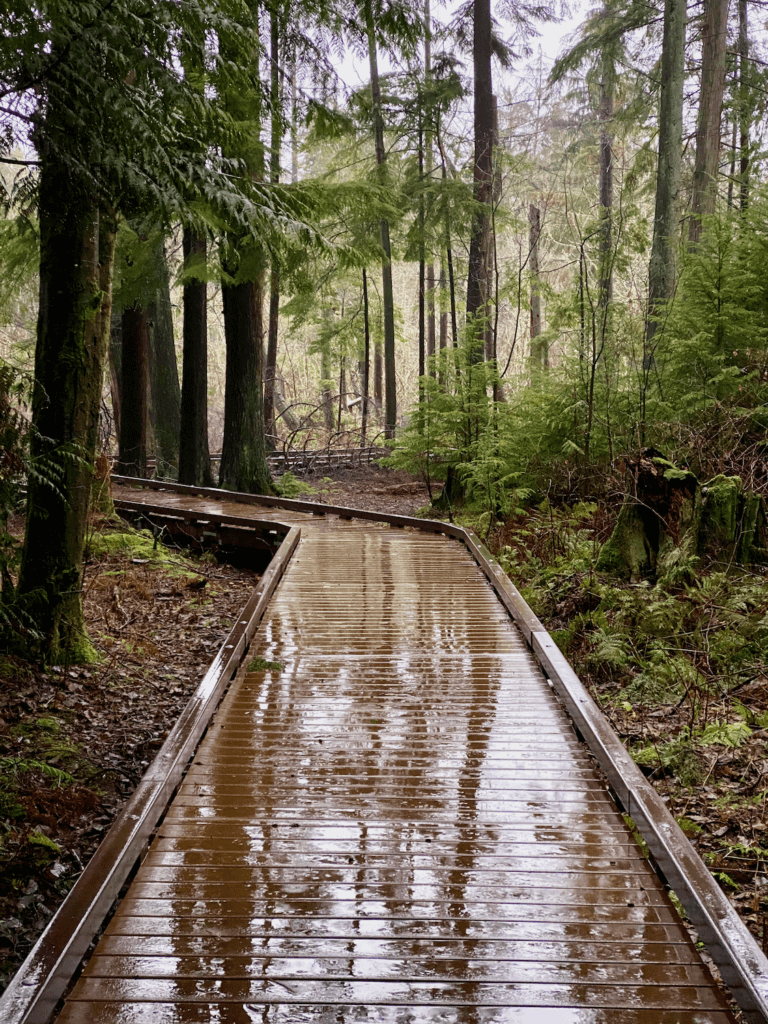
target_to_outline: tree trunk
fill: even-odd
[[[340,434],[342,423],[342,415],[346,400],[346,379],[345,358],[343,354],[340,356],[339,373],[339,387],[338,406],[336,430]]]
[[[601,90],[601,99],[599,115],[601,124],[600,145],[600,181],[599,185],[601,226],[600,239],[600,260],[598,305],[603,323],[603,333],[606,329],[608,312],[612,296],[613,245],[612,240],[613,177],[613,162],[612,137],[610,130],[613,114],[614,69],[612,60],[605,55],[603,59]]]
[[[385,405],[385,435],[394,438],[397,422],[394,305],[392,278],[390,233],[388,220],[383,218],[380,222],[380,234],[383,253],[382,268],[382,296],[384,327],[384,375]],[[380,182],[385,183],[386,152],[384,145],[384,129],[378,68],[375,26],[371,0],[364,0],[363,6],[368,46],[371,83],[372,108],[374,125],[376,158]]]
[[[363,267],[362,276],[364,325],[364,352],[362,378],[362,414],[361,437],[361,446],[365,447],[368,422],[369,409],[370,373],[370,340],[369,305],[367,283],[367,272]]]
[[[296,76],[297,72],[297,65],[294,54],[291,77],[291,179],[292,183],[297,183],[299,179],[298,152],[298,113],[297,90]]]
[[[659,319],[665,304],[673,297],[675,285],[675,242],[677,227],[682,151],[682,112],[685,50],[686,0],[665,0],[660,99],[657,179],[652,251],[649,266],[649,301],[644,344],[643,375],[641,402],[641,439],[644,435],[645,401]]]
[[[179,449],[181,396],[176,352],[168,267],[162,237],[158,245],[154,263],[155,275],[152,283],[154,295],[147,309],[150,340],[150,419],[157,462],[157,476],[174,475],[178,465]]]
[[[689,226],[689,245],[695,245],[701,236],[702,218],[714,212],[717,192],[720,148],[721,121],[726,72],[726,54],[728,7],[728,0],[704,0],[704,20],[702,36],[702,59],[699,112],[698,116],[692,202]]]
[[[252,238],[229,237],[226,241],[228,255],[224,262],[225,279],[222,283],[226,361],[224,425],[219,481],[220,488],[266,494],[272,493],[272,481],[267,461],[264,424],[264,381],[263,322],[264,268],[268,263],[263,250]],[[235,120],[249,126],[248,136],[234,155],[242,160],[246,176],[254,181],[263,181],[265,176],[264,148],[261,138],[262,108],[262,91],[259,76],[260,31],[258,22],[260,9],[256,3],[248,3],[254,18],[254,50],[249,68],[252,84],[249,89],[228,91],[225,98],[227,111]],[[226,59],[243,59],[235,48],[230,55],[225,45],[221,50]]]
[[[381,413],[383,397],[383,363],[381,345],[377,340],[374,344],[374,402],[379,419],[379,424],[381,421]]]
[[[331,362],[330,341],[331,329],[329,324],[328,336],[322,337],[320,345],[321,365],[322,399],[324,425],[329,437],[334,427],[334,418]],[[329,321],[333,318],[332,310],[327,310],[327,317]]]
[[[86,636],[82,611],[82,558],[93,476],[104,368],[109,340],[115,233],[114,220],[98,209],[86,180],[42,150],[38,207],[40,231],[40,288],[35,360],[35,384],[32,407],[32,457],[38,461],[39,474],[56,480],[53,488],[34,474],[28,480],[27,522],[17,596],[43,635],[40,654],[47,663],[90,661],[96,656]],[[56,120],[49,110],[48,119],[55,129]]]
[[[482,345],[490,312],[490,297],[488,287],[491,252],[491,222],[493,191],[493,166],[494,104],[491,71],[491,23],[490,0],[475,0],[473,7],[474,116],[474,195],[476,206],[470,243],[466,309],[471,361],[483,359]]]
[[[539,208],[530,202],[529,207],[529,259],[531,275],[530,302],[530,347],[531,363],[534,368],[541,370],[548,368],[548,348],[545,342],[539,340],[542,331],[541,318],[541,303],[539,253],[539,241],[541,229]]]
[[[209,453],[207,415],[208,410],[207,391],[207,285],[205,280],[190,280],[183,287],[183,365],[180,421],[179,470],[179,482],[190,485],[213,486]],[[183,235],[183,251],[186,264],[198,259],[204,265],[206,257],[206,241],[204,236],[197,235],[192,228],[185,228]]]
[[[139,299],[122,312],[122,345],[121,404],[122,416],[119,457],[119,470],[123,475],[146,478],[149,435],[149,389],[150,337],[148,312]]]
[[[425,227],[425,213],[423,193],[419,197],[419,227],[420,231],[419,250],[418,301],[418,355],[419,389],[419,402],[424,401],[424,391],[421,379],[426,373],[426,268],[424,235]],[[424,163],[423,127],[420,123],[418,157],[420,186],[423,190]],[[422,118],[423,112],[419,113]]]
[[[439,339],[439,347],[441,351],[448,347],[448,298],[447,294],[448,288],[445,258],[441,259],[439,286],[440,300]]]
[[[270,295],[267,352],[264,373],[264,392],[265,426],[268,447],[273,447],[274,443],[271,439],[276,432],[274,395],[278,342],[280,275],[279,261],[273,257],[270,281]],[[270,178],[274,185],[280,181],[280,151],[282,143],[283,125],[279,71],[279,17],[276,10],[271,11],[271,90],[270,94],[271,110],[271,145]]]
[[[219,487],[238,491],[265,494],[273,493],[272,483],[266,455],[263,424],[262,359],[262,287],[261,278],[237,284],[224,284],[222,288],[226,350],[226,377],[224,431]]]
[[[739,141],[740,157],[740,206],[742,213],[747,211],[749,200],[750,135],[749,82],[749,52],[747,0],[739,0],[739,113],[740,137]]]
[[[122,318],[116,314],[113,307],[111,319],[110,336],[108,347],[108,365],[113,421],[113,433],[119,449],[121,420],[120,411],[120,387],[122,356]]]
[[[425,280],[427,310],[426,341],[427,371],[430,376],[435,376],[434,359],[436,348],[435,274],[435,268],[431,253],[426,267]],[[432,38],[430,0],[424,0],[424,47],[425,79],[429,88],[432,82],[431,51]],[[429,116],[425,132],[425,172],[428,183],[431,179],[434,164],[433,155],[433,134],[429,126]]]

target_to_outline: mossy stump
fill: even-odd
[[[760,495],[745,491],[740,477],[720,474],[701,486],[702,510],[699,534],[699,550],[719,562],[743,564],[764,563],[768,561],[768,525],[764,500]]]
[[[634,494],[626,500],[620,512],[615,529],[598,556],[597,569],[630,581],[654,577],[672,553],[684,548],[695,555],[695,537],[700,513],[696,477],[687,470],[678,468],[655,449],[649,448],[627,464],[634,480]]]
[[[764,499],[760,495],[745,491],[740,477],[718,475],[701,487],[693,473],[675,466],[654,449],[646,449],[637,460],[627,464],[633,474],[635,491],[621,509],[615,529],[598,556],[597,569],[630,581],[656,577],[684,561],[704,555],[720,563],[745,565],[768,562],[768,521]]]

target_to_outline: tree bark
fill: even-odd
[[[530,202],[529,209],[529,260],[531,276],[530,299],[530,345],[531,363],[534,368],[541,370],[548,368],[549,362],[547,344],[539,340],[542,331],[541,318],[540,272],[539,261],[539,241],[541,229],[539,208]]]
[[[653,357],[654,340],[663,306],[673,297],[675,285],[675,242],[677,227],[682,151],[682,114],[685,48],[686,0],[665,0],[661,79],[656,197],[652,250],[649,267],[649,301],[645,335],[643,367],[643,390],[641,421],[645,421],[644,397]]]
[[[383,398],[383,363],[381,345],[377,340],[374,344],[374,402],[379,419],[379,425],[381,421],[381,413]]]
[[[424,391],[421,379],[425,374],[426,370],[426,257],[424,236],[425,228],[425,213],[423,193],[419,197],[419,228],[420,232],[419,251],[418,302],[418,355],[419,389],[419,402],[424,401]],[[423,190],[424,164],[423,125],[420,123],[418,157],[420,186]],[[423,110],[420,114],[420,120],[423,116]]]
[[[147,309],[150,341],[150,416],[158,476],[174,474],[178,466],[179,448],[181,395],[175,345],[169,274],[163,240],[160,239],[154,261],[155,276],[152,282],[154,295]]]
[[[207,283],[203,280],[190,280],[183,287],[183,362],[180,422],[179,467],[179,482],[190,485],[212,486],[207,419],[208,408],[207,389]],[[183,249],[185,261],[198,260],[204,264],[206,257],[206,239],[187,226],[183,234]]]
[[[329,437],[333,430],[334,424],[333,394],[331,385],[332,381],[330,338],[332,327],[333,312],[328,308],[326,315],[329,322],[329,329],[326,336],[321,336],[320,348],[321,362],[322,400],[324,425]]]
[[[384,380],[385,402],[385,436],[394,438],[397,421],[394,303],[392,280],[390,233],[388,219],[381,219],[380,224],[380,236],[383,253],[382,266],[382,296],[384,327]],[[364,0],[363,7],[368,45],[376,158],[380,182],[385,183],[386,153],[384,143],[384,129],[378,68],[375,26],[371,0]]]
[[[740,127],[739,138],[740,162],[740,207],[742,212],[746,212],[749,202],[750,138],[749,79],[749,52],[747,0],[739,0],[739,123]]]
[[[600,143],[600,180],[599,184],[601,228],[600,235],[600,261],[598,306],[603,318],[603,330],[606,326],[605,321],[612,296],[613,245],[612,238],[613,182],[613,140],[610,130],[613,114],[614,71],[613,62],[607,55],[603,59],[601,90],[601,99],[599,115],[601,124]]]
[[[435,272],[435,267],[430,250],[430,256],[426,266],[425,277],[426,301],[426,343],[427,371],[430,376],[435,376],[434,359],[436,348]],[[424,47],[425,79],[429,87],[432,82],[431,51],[432,38],[430,0],[424,0]],[[425,173],[427,181],[431,181],[434,163],[433,156],[433,134],[429,124],[430,120],[428,115],[425,130]]]
[[[474,116],[474,196],[477,207],[474,217],[470,244],[466,307],[467,325],[470,335],[470,360],[482,360],[486,326],[490,313],[489,275],[491,255],[491,209],[493,197],[493,162],[494,102],[491,71],[491,23],[490,0],[475,0],[473,7]]]
[[[138,298],[133,304],[122,312],[122,342],[121,405],[122,415],[119,456],[119,470],[122,475],[146,478],[149,434],[149,387],[150,338],[148,312]]]
[[[93,475],[103,379],[110,327],[115,231],[114,219],[99,208],[86,180],[42,149],[38,207],[40,231],[40,284],[32,413],[32,454],[41,475],[55,478],[56,487],[47,486],[36,473],[28,481],[27,522],[17,594],[44,637],[40,653],[47,663],[90,661],[96,656],[86,636],[82,611],[82,560]],[[48,117],[55,130],[56,119],[49,110]]]
[[[122,361],[122,318],[116,314],[113,307],[111,318],[110,335],[108,347],[108,368],[110,384],[110,394],[112,406],[113,426],[113,432],[119,450],[121,417],[120,394],[121,365]]]
[[[368,422],[369,409],[370,375],[370,337],[369,314],[369,305],[367,283],[367,271],[363,267],[362,276],[363,300],[364,328],[364,350],[362,374],[362,414],[361,437],[361,446],[365,447]]]
[[[270,494],[273,489],[267,461],[264,424],[263,375],[264,367],[263,326],[264,269],[268,262],[263,249],[250,238],[227,238],[228,255],[224,262],[226,277],[222,282],[226,359],[224,426],[219,482],[219,487],[247,492]],[[264,148],[261,140],[262,96],[259,79],[259,6],[253,1],[250,6],[255,21],[254,50],[249,69],[252,81],[251,87],[242,91],[232,90],[226,94],[226,108],[235,120],[249,124],[248,138],[235,155],[243,161],[246,175],[255,181],[263,181],[265,174]],[[225,45],[221,51],[232,59],[242,60],[242,54],[235,49],[230,56]],[[243,266],[248,266],[247,278]]]
[[[219,487],[245,492],[271,494],[273,489],[266,454],[263,425],[262,360],[262,287],[260,278],[237,284],[224,284],[222,288],[226,347],[226,370],[224,432]]]
[[[439,324],[439,346],[440,350],[444,350],[448,344],[448,309],[447,294],[448,288],[446,266],[445,258],[441,258],[439,286],[439,290],[441,298]]]
[[[697,125],[696,146],[691,213],[689,224],[689,244],[694,245],[699,241],[702,227],[702,218],[713,213],[715,209],[719,164],[722,108],[726,73],[726,54],[728,7],[728,0],[704,0],[704,19],[702,37],[702,62],[700,86],[700,101]]]
[[[268,448],[275,444],[271,439],[276,431],[274,394],[278,344],[280,281],[280,269],[278,260],[273,257],[270,281],[270,296],[267,350],[264,374],[264,404],[265,426]],[[278,11],[273,9],[271,13],[271,88],[270,92],[271,112],[271,134],[270,179],[274,185],[280,181],[280,151],[282,143],[283,127],[279,70],[279,40],[280,28]]]

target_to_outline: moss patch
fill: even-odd
[[[266,660],[262,658],[255,658],[247,664],[247,672],[272,671],[281,672],[284,666],[280,662]]]

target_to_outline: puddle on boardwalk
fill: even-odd
[[[222,704],[125,899],[59,1017],[60,1024],[180,1024],[184,1022],[465,1022],[469,1024],[724,1024],[731,1020],[655,875],[649,870],[525,644],[465,549],[441,536],[271,512],[278,521],[302,521],[302,541],[248,654],[283,667],[241,673]],[[190,499],[176,494],[177,507],[192,507]]]

